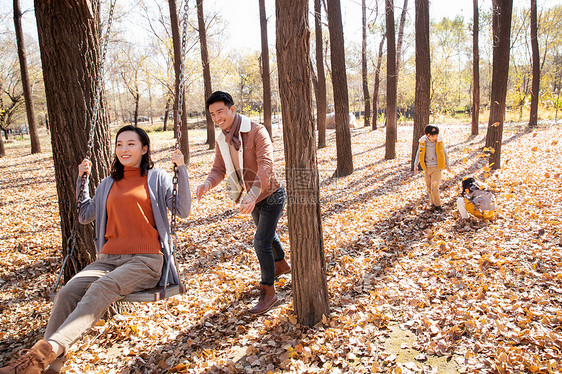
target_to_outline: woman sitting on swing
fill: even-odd
[[[170,256],[170,230],[166,208],[172,210],[173,183],[169,174],[159,169],[154,169],[150,154],[150,140],[145,131],[133,126],[124,126],[117,132],[114,159],[111,166],[111,175],[100,182],[94,197],[90,198],[86,187],[80,210],[79,223],[86,224],[96,220],[96,241],[97,259],[72,278],[58,293],[42,340],[0,369],[1,374],[26,373],[30,374],[49,373],[59,373],[64,363],[66,351],[102,316],[112,303],[131,293],[155,287],[161,278],[163,265],[167,261],[174,261]],[[183,154],[176,149],[170,157],[178,169],[178,187],[176,199],[176,214],[183,219],[189,215],[191,204],[191,196],[187,171]],[[81,175],[90,173],[91,162],[86,158],[78,167],[79,177],[77,189],[81,188]],[[171,271],[168,278],[172,283],[179,280],[175,267],[171,266]]]

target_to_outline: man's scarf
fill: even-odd
[[[222,131],[225,136],[225,139],[227,143],[231,145],[238,151],[240,148],[241,143],[240,138],[241,117],[240,115],[236,113],[233,122],[232,126],[229,132],[223,131],[225,130]]]

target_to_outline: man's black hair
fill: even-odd
[[[210,105],[217,102],[224,102],[224,103],[229,109],[233,104],[234,106],[234,102],[232,97],[229,93],[221,91],[214,91],[206,100],[206,109],[208,110]]]
[[[424,133],[427,135],[434,135],[439,134],[439,129],[437,126],[431,125],[429,125],[425,127]]]

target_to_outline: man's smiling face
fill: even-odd
[[[234,119],[236,111],[234,104],[229,108],[224,102],[219,101],[209,105],[209,112],[213,121],[220,129],[224,131],[229,132],[232,126]]]

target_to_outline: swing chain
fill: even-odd
[[[188,24],[187,19],[189,6],[188,5],[188,0],[183,1],[183,13],[181,18],[182,26],[181,53],[178,57],[180,61],[180,77],[178,97],[178,116],[177,137],[177,141],[175,145],[175,149],[180,149],[181,139],[182,134],[181,132],[183,113],[183,105],[185,84],[184,73],[185,68],[183,56],[186,54],[187,38],[187,26]],[[172,195],[172,206],[171,227],[171,231],[174,241],[177,242],[176,223],[177,192],[178,178],[178,174],[177,165],[174,164],[173,188]],[[173,248],[175,248],[174,244]]]
[[[100,64],[95,88],[94,103],[90,124],[89,138],[88,139],[86,157],[89,161],[91,158],[96,126],[101,98],[101,90],[103,86],[103,79],[105,68],[105,64],[107,49],[113,17],[116,0],[115,0],[110,3],[110,7],[106,29],[102,44]],[[77,218],[79,216],[82,202],[87,186],[87,176],[85,172],[81,177],[81,186],[76,207]],[[72,229],[71,238],[73,238],[72,253],[74,249],[76,240],[77,223],[78,219],[76,219]]]
[[[54,286],[51,293],[55,294],[61,279],[67,262],[70,258],[72,260],[76,244],[77,226],[78,218],[80,211],[81,205],[85,192],[86,174],[81,175],[81,186],[78,198],[76,209],[76,217],[73,223],[70,236],[68,237],[66,245],[66,255],[63,260],[60,271]]]
[[[185,0],[183,7],[184,11],[181,18],[183,25],[180,56],[177,57],[180,59],[180,77],[178,97],[178,103],[177,138],[174,148],[177,150],[180,149],[182,135],[181,130],[183,111],[184,89],[185,85],[184,76],[184,68],[183,57],[186,52],[188,4],[188,0]],[[174,164],[173,171],[174,173],[172,181],[173,185],[172,196],[172,206],[170,230],[171,232],[172,241],[170,249],[170,261],[174,261],[175,268],[179,270],[174,250],[177,248],[178,236],[176,231],[177,227],[176,213],[177,207],[178,181],[178,168],[176,164]],[[168,262],[165,272],[164,281],[164,288],[162,292],[162,298],[166,298],[167,287],[170,262]],[[181,285],[181,277],[180,279],[180,287]]]
[[[185,83],[184,74],[185,68],[184,61],[184,57],[186,53],[187,45],[187,28],[188,24],[187,20],[188,10],[188,0],[185,0],[183,4],[183,13],[181,18],[182,27],[181,50],[179,58],[180,62],[180,77],[178,97],[178,121],[177,136],[176,149],[179,149],[180,145],[181,133],[181,129],[183,114],[183,103],[185,92]]]
[[[95,90],[94,101],[90,123],[90,130],[87,148],[86,158],[90,160],[93,147],[95,129],[98,117],[99,109],[101,98],[101,92],[103,84],[103,79],[105,68],[105,63],[108,43],[110,34],[110,30],[113,19],[113,14],[116,1],[115,0],[110,3],[110,7],[105,36],[103,39],[102,46],[100,64],[97,77]]]

